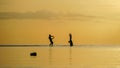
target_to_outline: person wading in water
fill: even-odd
[[[68,42],[70,43],[70,47],[74,46],[73,45],[72,38],[72,34],[70,32],[69,37],[69,41]]]
[[[54,41],[53,43],[54,35],[53,37],[50,33],[48,38],[50,42],[49,46],[53,46],[53,45]]]

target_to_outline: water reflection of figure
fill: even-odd
[[[72,34],[69,34],[69,38],[70,38],[68,42],[69,42],[71,47],[73,46],[72,38]]]
[[[50,46],[49,51],[49,64],[52,65],[52,48]]]
[[[53,37],[50,33],[49,36],[50,37],[48,37],[50,42],[49,46],[53,46],[53,45],[54,41],[53,43],[54,35]]]
[[[70,53],[69,58],[69,65],[72,65],[72,48],[70,48],[69,55]]]

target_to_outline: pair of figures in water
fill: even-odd
[[[54,35],[53,37],[50,33],[48,38],[50,42],[49,46],[53,46],[53,45],[54,41],[53,43]],[[73,45],[72,38],[72,34],[69,34],[69,40],[68,42],[72,48]]]

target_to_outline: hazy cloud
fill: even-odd
[[[54,14],[50,12],[45,12],[41,11],[39,12],[33,12],[35,13],[31,12],[22,13],[16,12],[0,12],[0,19],[49,19],[56,16],[54,15],[56,14]]]
[[[0,19],[70,19],[68,20],[72,19],[70,20],[75,20],[84,19],[82,18],[87,19],[95,18],[98,16],[93,16],[80,14],[70,13],[58,13],[47,11],[39,11],[37,12],[27,12],[23,13],[17,12],[0,12]]]
[[[11,0],[0,0],[0,6],[3,5],[8,5],[10,1]]]

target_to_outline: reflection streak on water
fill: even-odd
[[[21,66],[21,65],[24,66],[31,65],[31,67],[38,67],[47,68],[51,67],[67,68],[71,67],[75,68],[79,67],[84,68],[86,67],[91,68],[113,68],[120,67],[120,48],[118,45],[117,47],[111,46],[110,47],[106,46],[105,47],[103,46],[76,46],[72,47],[66,46],[57,46],[53,47],[44,46],[40,47],[0,47],[0,52],[1,56],[0,57],[0,61],[3,61],[1,62],[0,63],[0,67],[2,66],[3,68],[6,64],[8,66],[6,67],[16,68],[16,66],[14,65]],[[33,51],[35,51],[39,54],[38,55],[37,57],[30,57],[29,53]]]

